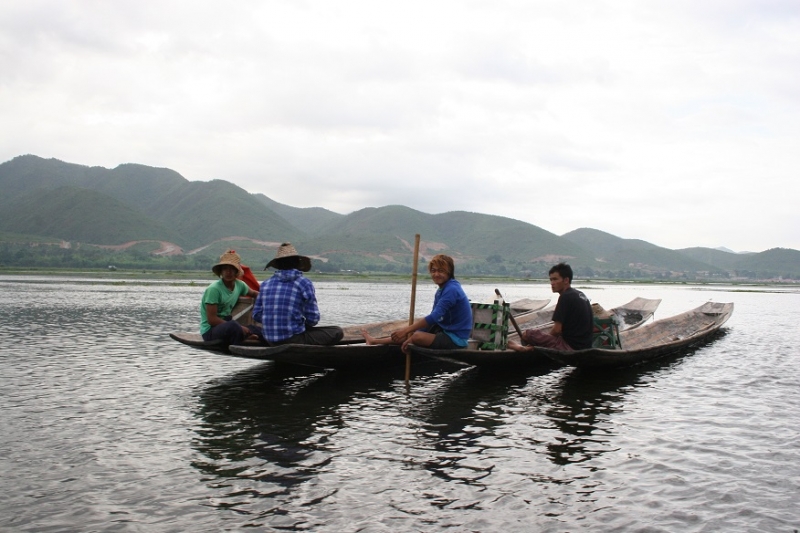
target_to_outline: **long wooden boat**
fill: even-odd
[[[386,336],[408,324],[406,319],[345,327],[345,335],[339,345],[331,346],[321,346],[290,344],[271,347],[262,345],[235,345],[229,347],[229,353],[233,356],[270,360],[283,364],[292,364],[344,370],[391,367],[405,365],[406,357],[400,349],[399,345],[367,345],[362,334],[362,330],[367,330],[369,334],[376,338]],[[548,305],[549,300],[526,300],[516,301],[510,305],[512,315],[525,316]],[[417,363],[428,358],[412,354],[412,363]]]
[[[354,325],[343,328],[345,333],[341,342],[334,346],[318,346],[294,344],[275,346],[266,346],[257,342],[247,341],[243,344],[226,347],[219,341],[204,341],[199,333],[185,332],[171,333],[170,338],[192,347],[219,352],[238,357],[327,368],[346,369],[374,367],[385,367],[404,364],[406,356],[401,352],[398,345],[367,345],[362,334],[363,329],[375,338],[387,336],[408,324],[408,319]],[[523,299],[510,303],[512,316],[523,317],[546,307],[550,300]],[[248,302],[241,302],[248,299],[240,299],[241,308],[245,310]],[[233,313],[241,314],[238,305]]]
[[[613,368],[638,364],[683,350],[707,341],[715,336],[733,313],[734,303],[707,302],[697,308],[663,319],[658,320],[637,329],[622,331],[620,335],[622,349],[602,349],[596,348],[574,351],[561,351],[537,347],[534,352],[545,356],[562,365],[584,368]]]
[[[412,353],[422,356],[436,358],[459,364],[493,368],[498,369],[554,365],[553,361],[536,350],[523,352],[518,352],[510,349],[500,350],[474,350],[470,349],[450,350],[436,350],[415,346],[411,346]],[[652,318],[662,299],[649,299],[637,297],[625,304],[606,311],[609,316],[615,317],[618,323],[621,337],[623,331],[635,330]],[[545,329],[551,327],[553,323],[552,318],[555,306],[551,306],[542,310],[524,315],[517,320],[517,324],[522,331],[530,329]],[[509,340],[519,342],[519,335],[515,332],[509,334]]]

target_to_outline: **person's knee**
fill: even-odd
[[[410,340],[410,343],[419,346],[423,347],[427,347],[431,345],[435,339],[435,335],[427,332],[418,331],[413,333]]]

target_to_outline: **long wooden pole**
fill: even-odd
[[[409,317],[409,325],[414,324],[416,288],[418,269],[419,250],[420,242],[420,234],[416,234],[415,239],[413,259],[411,293]],[[410,380],[411,358],[410,351],[406,355],[405,381],[407,386]]]

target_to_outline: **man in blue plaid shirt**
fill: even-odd
[[[303,272],[308,272],[312,266],[309,257],[299,255],[291,243],[283,243],[279,248],[276,256],[265,268],[276,268],[276,273],[261,284],[259,294],[254,305],[253,319],[262,324],[264,340],[270,345],[299,344],[334,345],[343,338],[343,330],[336,326],[317,327],[320,316],[313,283],[303,276]]]

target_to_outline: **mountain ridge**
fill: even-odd
[[[409,244],[415,234],[422,235],[421,260],[443,251],[455,257],[460,271],[472,274],[538,276],[557,260],[569,260],[578,275],[659,279],[701,276],[710,279],[725,279],[745,273],[749,276],[800,277],[800,251],[781,248],[754,254],[739,254],[708,248],[667,249],[641,240],[620,238],[595,228],[580,228],[560,236],[532,224],[501,216],[458,211],[431,215],[402,205],[362,208],[346,216],[320,207],[298,208],[281,204],[262,194],[253,194],[227,181],[191,182],[173,170],[128,163],[109,169],[79,165],[26,154],[0,165],[0,186],[6,193],[0,201],[0,240],[9,255],[36,262],[36,254],[13,248],[25,237],[41,243],[49,238],[78,243],[71,254],[88,253],[92,246],[110,247],[137,242],[123,249],[145,263],[148,256],[168,257],[155,242],[170,242],[172,266],[196,265],[213,260],[228,247],[236,247],[251,264],[267,263],[280,242],[292,241],[304,254],[316,257],[316,267],[326,270],[408,271],[413,256]],[[71,260],[62,249],[61,262]],[[56,254],[43,248],[38,255]]]

